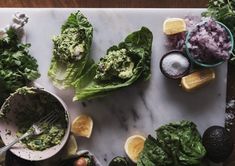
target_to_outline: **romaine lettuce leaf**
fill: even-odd
[[[84,100],[104,96],[114,90],[121,88],[126,87],[132,84],[138,80],[148,80],[151,74],[150,70],[150,66],[151,52],[153,36],[151,31],[147,27],[142,27],[141,30],[132,33],[126,37],[126,39],[117,46],[113,46],[108,49],[106,54],[98,63],[93,65],[87,72],[74,83],[76,90],[74,100]]]
[[[140,166],[169,166],[173,165],[173,162],[170,157],[161,147],[156,139],[149,135],[145,142],[143,151],[142,152],[138,161],[137,165]]]
[[[54,47],[53,51],[53,55],[48,73],[48,75],[52,81],[55,86],[61,89],[67,88],[73,86],[73,82],[77,80],[82,75],[86,72],[87,68],[91,66],[94,62],[89,58],[90,49],[92,41],[93,33],[93,28],[85,16],[79,11],[75,13],[72,13],[64,24],[61,29],[61,34],[53,38]]]
[[[157,140],[150,136],[146,139],[143,151],[142,151],[138,160],[137,166],[174,166],[199,166],[202,164],[202,160],[206,153],[204,146],[202,144],[201,137],[194,123],[189,121],[181,121],[179,122],[171,123],[163,126],[156,130],[157,136]]]

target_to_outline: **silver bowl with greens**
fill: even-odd
[[[14,154],[24,159],[34,161],[43,160],[48,158],[54,155],[59,152],[66,142],[68,138],[70,130],[70,120],[67,108],[63,101],[55,95],[49,92],[39,88],[34,88],[24,87],[19,89],[14,93],[10,95],[5,102],[2,107],[0,113],[1,120],[0,121],[0,134],[4,144],[8,144],[14,140],[15,138],[20,136],[30,129],[31,125],[38,121],[53,111],[57,115],[57,120],[50,124],[43,124],[44,130],[42,134],[26,138],[12,147],[11,150]]]

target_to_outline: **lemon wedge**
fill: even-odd
[[[185,19],[177,18],[168,18],[170,19],[166,19],[163,24],[163,32],[167,35],[171,35],[186,31],[186,24],[184,20]]]
[[[71,129],[72,133],[76,135],[76,136],[80,136],[90,138],[92,132],[93,126],[93,121],[91,117],[87,115],[81,115],[77,117],[76,117],[72,123],[72,127]]]
[[[75,155],[78,149],[78,146],[75,138],[74,135],[71,134],[67,143],[63,151],[63,155],[62,155],[63,157],[61,158],[65,159],[70,158],[70,157]]]
[[[126,140],[124,147],[126,153],[129,158],[135,163],[137,163],[138,158],[140,153],[143,149],[144,147],[144,143],[146,139],[146,138],[140,135],[134,135],[130,137]]]
[[[196,71],[188,75],[183,77],[181,80],[181,85],[184,90],[188,92],[190,92],[207,84],[215,79],[215,71],[212,69],[202,69],[204,70]]]

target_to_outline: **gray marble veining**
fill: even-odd
[[[150,81],[138,83],[130,87],[115,92],[106,97],[84,102],[72,102],[73,90],[59,90],[53,87],[47,76],[47,74],[52,54],[52,37],[59,34],[61,26],[71,12],[78,10],[76,9],[0,9],[0,15],[1,19],[0,24],[2,26],[9,23],[12,14],[17,11],[23,11],[30,17],[29,22],[25,28],[28,42],[32,44],[30,52],[38,60],[41,76],[36,82],[40,84],[48,90],[54,92],[63,99],[68,106],[71,114],[72,119],[82,113],[90,115],[94,121],[94,130],[90,139],[81,138],[77,138],[79,149],[87,149],[96,155],[101,162],[105,165],[114,157],[118,155],[124,155],[124,145],[126,138],[133,134],[138,133],[147,136],[149,133],[155,135],[154,130],[164,124],[173,121],[185,119],[191,120],[197,124],[201,133],[210,125],[224,125],[224,119],[225,103],[227,64],[222,65],[216,69],[216,80],[206,87],[192,93],[187,93],[181,90],[177,82],[164,78],[159,69],[159,61],[162,55],[167,51],[165,47],[165,37],[162,32],[162,25],[164,20],[169,17],[183,17],[187,15],[200,15],[203,9],[81,9],[94,27],[94,35],[91,54],[97,60],[104,55],[106,51],[109,47],[122,41],[128,34],[141,28],[141,26],[146,26],[152,31],[154,36],[151,67],[152,71],[152,76]]]

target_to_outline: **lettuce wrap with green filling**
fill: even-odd
[[[117,89],[129,86],[139,80],[149,80],[151,73],[150,68],[151,52],[153,36],[151,31],[147,27],[143,27],[138,31],[134,32],[127,36],[125,40],[118,45],[115,45],[108,49],[106,55],[100,59],[100,60],[97,64],[93,64],[85,74],[74,82],[73,86],[74,85],[76,92],[74,100],[85,100],[103,96],[107,95],[110,92]]]
[[[64,24],[61,29],[61,34],[53,38],[53,42],[54,46],[53,51],[53,55],[48,73],[48,75],[56,87],[62,89],[72,87],[74,82],[83,75],[85,71],[87,71],[94,62],[89,56],[93,35],[93,28],[85,16],[79,11],[75,12],[77,13],[72,13]]]

